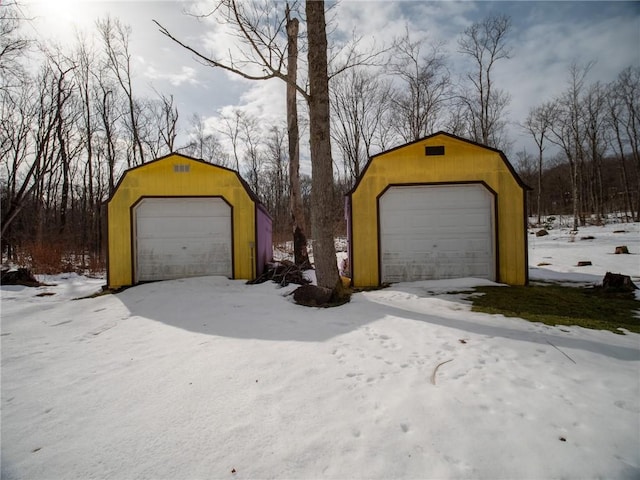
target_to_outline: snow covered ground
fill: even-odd
[[[570,228],[557,228],[549,230],[549,235],[540,237],[529,235],[529,252],[530,278],[545,280],[565,279],[599,284],[607,271],[629,275],[640,286],[640,223],[620,223],[581,228],[577,234],[572,234]],[[627,246],[631,255],[620,254],[616,255],[615,251],[617,246]],[[592,266],[577,266],[580,261],[592,261]],[[533,228],[531,232],[538,230]]]
[[[2,479],[110,479],[373,478],[476,478],[499,479],[595,478],[640,479],[640,334],[622,335],[573,327],[555,327],[473,312],[460,291],[489,282],[474,279],[398,284],[384,290],[355,294],[350,304],[331,309],[312,309],[295,305],[288,295],[296,286],[279,289],[274,284],[250,285],[217,277],[195,278],[142,285],[114,295],[72,300],[99,291],[104,280],[68,275],[43,278],[57,286],[37,288],[2,286],[1,340],[2,354],[1,431]],[[568,231],[552,230],[548,237],[530,237],[531,278],[599,283],[607,270],[639,277],[640,229],[636,224],[583,228],[571,244]],[[612,255],[616,246],[625,244],[634,255]],[[576,267],[578,259],[593,261],[591,267]]]

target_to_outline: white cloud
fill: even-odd
[[[159,71],[155,66],[149,65],[144,72],[144,76],[152,80],[165,80],[175,87],[179,87],[185,84],[194,85],[200,83],[197,78],[196,70],[194,68],[186,66],[182,66],[178,72],[163,71]]]

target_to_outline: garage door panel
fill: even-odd
[[[207,238],[227,235],[228,229],[229,218],[191,217],[183,217],[163,216],[165,217],[144,218],[140,218],[138,222],[138,239],[151,239],[158,238],[159,233],[165,238]],[[161,233],[157,231],[161,227]]]
[[[229,260],[231,255],[230,247],[227,242],[223,241],[216,242],[208,238],[201,239],[191,238],[185,239],[153,239],[143,242],[143,247],[138,249],[138,254],[139,258],[145,258],[155,256],[159,258],[165,255],[168,261],[173,258],[183,261],[208,261],[223,262]],[[204,246],[203,242],[208,242]]]
[[[219,198],[190,198],[186,197],[166,198],[145,198],[139,206],[144,204],[144,217],[162,217],[171,216],[173,217],[186,216],[198,217],[203,215],[210,216],[227,216],[227,212],[229,205],[223,200]]]
[[[193,276],[214,275],[232,276],[231,219],[231,207],[220,198],[153,198],[143,200],[136,208],[136,265],[137,281],[160,280]]]
[[[200,204],[196,204],[198,211],[192,212],[185,206],[180,209],[172,208],[165,211],[149,212],[145,205],[144,210],[144,218],[147,219],[178,218],[182,218],[186,219],[193,218],[199,218],[205,216],[212,219],[218,218],[223,219],[228,219],[228,213],[216,211],[218,210],[209,211]],[[227,211],[229,209],[228,205],[223,204]]]
[[[454,278],[470,276],[493,279],[495,261],[493,233],[493,197],[481,184],[464,185],[391,187],[380,197],[381,282],[391,282],[441,278]]]
[[[155,256],[152,252],[151,254],[142,256],[139,260],[140,269],[138,273],[140,281],[159,280],[177,278],[182,278],[190,276],[199,276],[212,275],[211,270],[207,264],[213,261],[219,261],[219,259],[208,256],[189,257],[177,255],[167,259],[167,255]]]
[[[190,277],[195,276],[206,276],[211,274],[204,264],[200,263],[183,263],[179,265],[175,264],[167,265],[168,264],[151,263],[147,263],[139,273],[141,281],[161,280]]]

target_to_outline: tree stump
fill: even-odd
[[[591,266],[592,264],[592,262],[590,261],[578,261],[577,266],[580,267],[587,266]]]
[[[619,246],[615,248],[615,254],[629,254],[629,252],[628,247],[623,245],[624,246]]]
[[[306,306],[317,307],[325,307],[329,306],[333,295],[333,290],[324,287],[313,285],[304,285],[297,288],[293,293],[293,297],[296,303]]]
[[[632,292],[638,288],[631,280],[630,276],[608,272],[607,272],[602,282],[602,286],[605,291],[622,292]]]

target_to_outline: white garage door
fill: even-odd
[[[231,207],[221,198],[148,198],[143,200],[135,207],[136,281],[162,280],[195,276],[214,275],[232,277],[231,218]]]
[[[470,277],[495,279],[495,253],[493,207],[494,197],[485,187],[479,184],[427,186],[402,186],[389,188],[379,200],[380,230],[381,282],[391,282]]]

